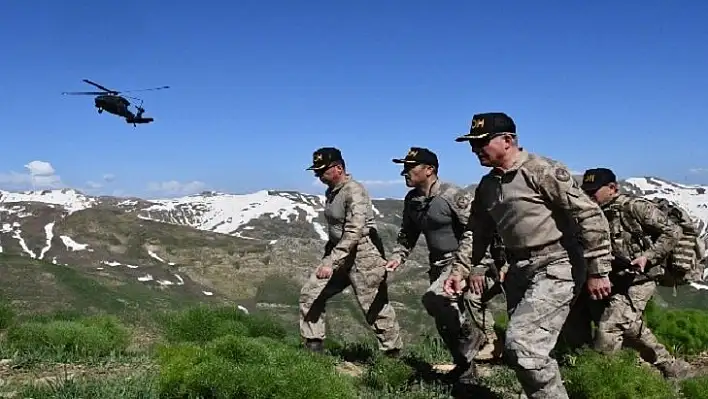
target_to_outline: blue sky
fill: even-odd
[[[652,175],[683,182],[708,183],[708,161],[704,155],[708,137],[703,116],[708,108],[708,3],[687,0],[678,5],[656,0],[615,2],[507,1],[486,2],[401,0],[344,2],[320,1],[210,1],[192,2],[134,1],[107,2],[47,1],[5,2],[0,13],[2,119],[3,155],[0,159],[0,185],[5,188],[27,187],[29,162],[39,174],[36,183],[70,186],[94,193],[163,196],[210,189],[241,193],[267,188],[322,192],[306,168],[316,147],[333,145],[341,148],[354,177],[369,182],[373,196],[400,196],[406,191],[391,158],[404,155],[410,145],[427,146],[440,156],[442,178],[461,184],[476,182],[484,172],[465,144],[454,143],[456,135],[465,131],[474,112],[506,111],[516,122],[523,147],[561,160],[575,171],[600,165],[613,167],[621,177]],[[81,79],[87,78],[117,90],[170,85],[169,91],[140,93],[155,123],[134,128],[115,116],[96,113],[91,96],[61,96],[62,91],[92,90]]]

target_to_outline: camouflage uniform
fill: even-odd
[[[626,269],[610,276],[613,284],[613,295],[608,299],[598,325],[595,341],[595,349],[604,353],[612,353],[620,349],[623,343],[636,349],[644,360],[654,365],[667,377],[676,377],[687,369],[687,365],[682,361],[677,361],[657,339],[645,323],[642,316],[648,302],[656,291],[657,284],[655,280],[642,273],[631,273]],[[681,233],[681,227],[673,222],[650,201],[624,194],[620,194],[602,208],[610,224],[613,240],[613,251],[627,260],[632,260],[641,256],[648,257],[648,267],[661,262],[678,243]],[[629,201],[629,214],[621,217],[632,217],[648,235],[654,235],[658,237],[649,249],[642,251],[638,243],[634,241],[628,228],[621,222],[620,214]]]
[[[300,318],[300,335],[308,341],[316,340],[321,342],[325,337],[325,305],[328,299],[344,290],[351,284],[358,302],[367,322],[375,333],[381,350],[388,351],[401,350],[402,342],[394,308],[389,304],[385,268],[386,260],[383,256],[383,248],[377,234],[373,213],[373,207],[367,191],[363,185],[347,175],[346,179],[335,187],[326,189],[325,215],[328,225],[329,238],[321,264],[333,268],[332,276],[328,279],[318,279],[314,271],[301,290],[299,302]]]
[[[555,344],[577,294],[584,284],[587,275],[608,272],[611,268],[609,226],[598,205],[582,192],[566,167],[559,162],[520,150],[511,167],[506,170],[495,168],[482,178],[476,192],[469,224],[455,259],[453,273],[460,273],[464,277],[485,273],[486,267],[477,267],[492,239],[492,233],[496,228],[505,246],[510,265],[505,280],[509,318],[505,342],[505,353],[528,398],[568,398],[556,361],[549,355]],[[515,135],[515,125],[506,114],[482,114],[475,116],[470,134],[457,138],[457,141],[470,141],[507,132]]]
[[[423,296],[422,302],[428,314],[435,318],[436,327],[457,365],[465,365],[471,361],[479,349],[478,345],[472,345],[471,350],[463,352],[469,340],[473,340],[477,329],[482,332],[481,344],[488,342],[492,344],[498,341],[494,327],[493,316],[479,297],[469,299],[465,305],[459,298],[450,298],[443,290],[444,282],[450,271],[454,252],[457,248],[464,228],[468,222],[472,195],[455,185],[437,180],[430,188],[430,194],[426,196],[414,188],[408,192],[405,198],[401,225],[391,259],[399,261],[404,264],[423,232],[428,247],[430,268],[428,272],[430,286]],[[471,320],[465,319],[465,309],[470,311]]]

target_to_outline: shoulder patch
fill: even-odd
[[[567,169],[562,167],[556,167],[554,173],[556,179],[562,182],[568,182],[571,178],[571,176]]]

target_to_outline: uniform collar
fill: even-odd
[[[617,206],[620,206],[626,202],[627,198],[627,196],[621,193],[618,193],[617,195],[605,204],[600,207],[603,209],[610,209]]]
[[[344,179],[332,187],[327,189],[327,193],[331,193],[339,190],[347,183],[352,180],[352,175],[350,174],[345,174],[345,175]]]
[[[519,148],[519,150],[511,166],[507,169],[503,169],[496,167],[491,170],[496,175],[503,175],[503,174],[516,172],[529,158],[530,154],[525,150],[523,148]]]
[[[441,190],[441,185],[442,183],[439,178],[436,178],[436,179],[430,187],[428,195],[425,197],[431,197],[435,196],[439,194]]]

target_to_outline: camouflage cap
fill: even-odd
[[[607,168],[592,168],[594,169],[589,169],[584,172],[581,188],[584,191],[588,193],[593,193],[602,187],[608,184],[617,182],[616,176],[613,171]]]
[[[313,152],[313,164],[305,170],[321,170],[326,168],[335,162],[344,161],[340,150],[334,147],[322,147]]]
[[[438,159],[435,153],[430,150],[426,148],[418,147],[411,147],[407,154],[404,158],[391,160],[395,163],[411,165],[420,164],[431,165],[429,166],[439,167]]]
[[[516,127],[513,119],[504,113],[496,112],[488,113],[475,114],[471,122],[469,133],[455,139],[456,142],[469,141],[483,139],[499,134],[506,133],[516,134]]]

